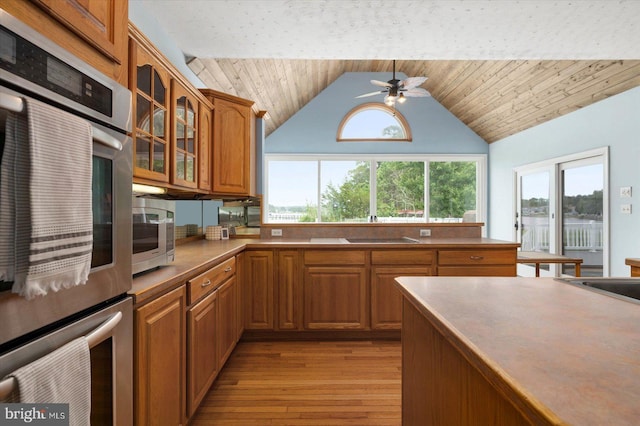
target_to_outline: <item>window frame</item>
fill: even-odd
[[[372,102],[359,105],[350,110],[343,118],[340,123],[337,130],[336,139],[337,142],[412,142],[412,134],[408,122],[400,112],[393,108],[388,107],[385,103],[380,103]],[[352,118],[361,113],[369,110],[377,110],[385,112],[395,118],[404,131],[405,137],[403,138],[344,138],[341,136],[345,126]]]
[[[269,221],[269,165],[271,161],[308,161],[315,162],[318,172],[317,183],[316,202],[319,208],[322,202],[320,166],[321,161],[367,161],[371,163],[370,172],[370,206],[372,215],[375,215],[376,207],[376,192],[377,188],[375,176],[376,168],[372,166],[378,161],[440,162],[476,161],[476,223],[486,223],[487,215],[487,199],[488,195],[487,176],[487,154],[350,154],[289,154],[275,153],[271,154],[265,153],[264,158],[263,181],[263,223],[275,223]],[[429,221],[429,175],[427,166],[425,173],[425,208],[424,223],[438,223]],[[321,222],[319,212],[316,222],[290,222],[284,223],[297,225],[314,224],[348,225],[353,223],[347,222]],[[486,227],[483,227],[482,234],[486,235]]]

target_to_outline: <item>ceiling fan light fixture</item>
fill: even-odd
[[[384,103],[390,107],[395,107],[396,102],[401,104],[405,102],[407,97],[425,97],[431,95],[425,89],[418,87],[426,81],[428,77],[409,77],[403,80],[396,79],[395,60],[393,62],[393,74],[392,79],[386,82],[375,80],[369,80],[372,84],[383,89],[357,96],[355,98],[362,98],[386,93],[384,99]]]
[[[385,95],[384,102],[385,104],[390,107],[394,106],[397,98],[397,96],[387,95],[386,97]]]

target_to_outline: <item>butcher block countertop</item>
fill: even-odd
[[[549,278],[443,277],[399,277],[397,286],[412,306],[496,388],[521,411],[531,413],[533,418],[543,419],[542,424],[609,425],[637,425],[640,420],[640,304],[624,301]]]
[[[519,247],[518,243],[486,238],[420,238],[416,244],[396,244],[392,243],[384,244],[355,244],[349,243],[339,238],[332,238],[310,239],[300,239],[278,238],[268,239],[242,238],[233,238],[228,240],[208,240],[202,239],[176,246],[176,260],[170,264],[135,276],[129,294],[133,296],[135,306],[145,303],[164,293],[184,283],[190,278],[204,272],[224,260],[239,253],[245,249],[302,248],[345,249],[398,248],[408,249],[461,248],[480,248],[489,246],[509,248]]]

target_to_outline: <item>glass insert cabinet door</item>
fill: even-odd
[[[135,112],[136,116],[134,138],[134,175],[140,177],[167,182],[169,181],[169,173],[168,160],[169,156],[168,113],[169,88],[168,83],[169,79],[165,72],[149,58],[142,49],[137,48],[138,60],[144,62],[136,68]]]
[[[174,104],[174,138],[172,149],[172,183],[183,186],[196,188],[197,184],[197,175],[198,171],[197,167],[198,131],[197,122],[198,124],[198,103],[183,86],[172,81],[172,91],[175,99]]]

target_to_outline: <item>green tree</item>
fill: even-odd
[[[377,191],[377,216],[382,217],[396,217],[404,214],[411,215],[424,210],[424,177],[425,169],[424,162],[383,161],[377,163],[376,179]],[[461,218],[466,211],[476,209],[476,166],[474,162],[431,162],[429,166],[430,174],[430,216]],[[362,220],[370,214],[369,209],[370,188],[369,179],[369,162],[357,162],[355,168],[349,172],[347,179],[338,187],[330,183],[322,195],[322,222],[332,222]]]
[[[476,167],[474,162],[431,162],[429,166],[430,192],[430,217],[437,217],[448,218],[446,217],[461,218],[466,210],[475,210],[476,188]]]
[[[317,208],[315,205],[307,204],[305,208],[305,210],[304,215],[299,218],[299,222],[316,222],[317,216]]]
[[[325,191],[322,195],[322,216],[321,218],[323,222],[337,222],[357,220],[361,220],[365,218],[369,215],[369,199],[370,195],[369,172],[369,162],[357,162],[355,168],[349,171],[347,178],[339,188],[330,183]]]
[[[377,163],[377,215],[381,217],[396,217],[402,212],[411,212],[422,211],[424,208],[424,162],[408,162],[386,161]]]

